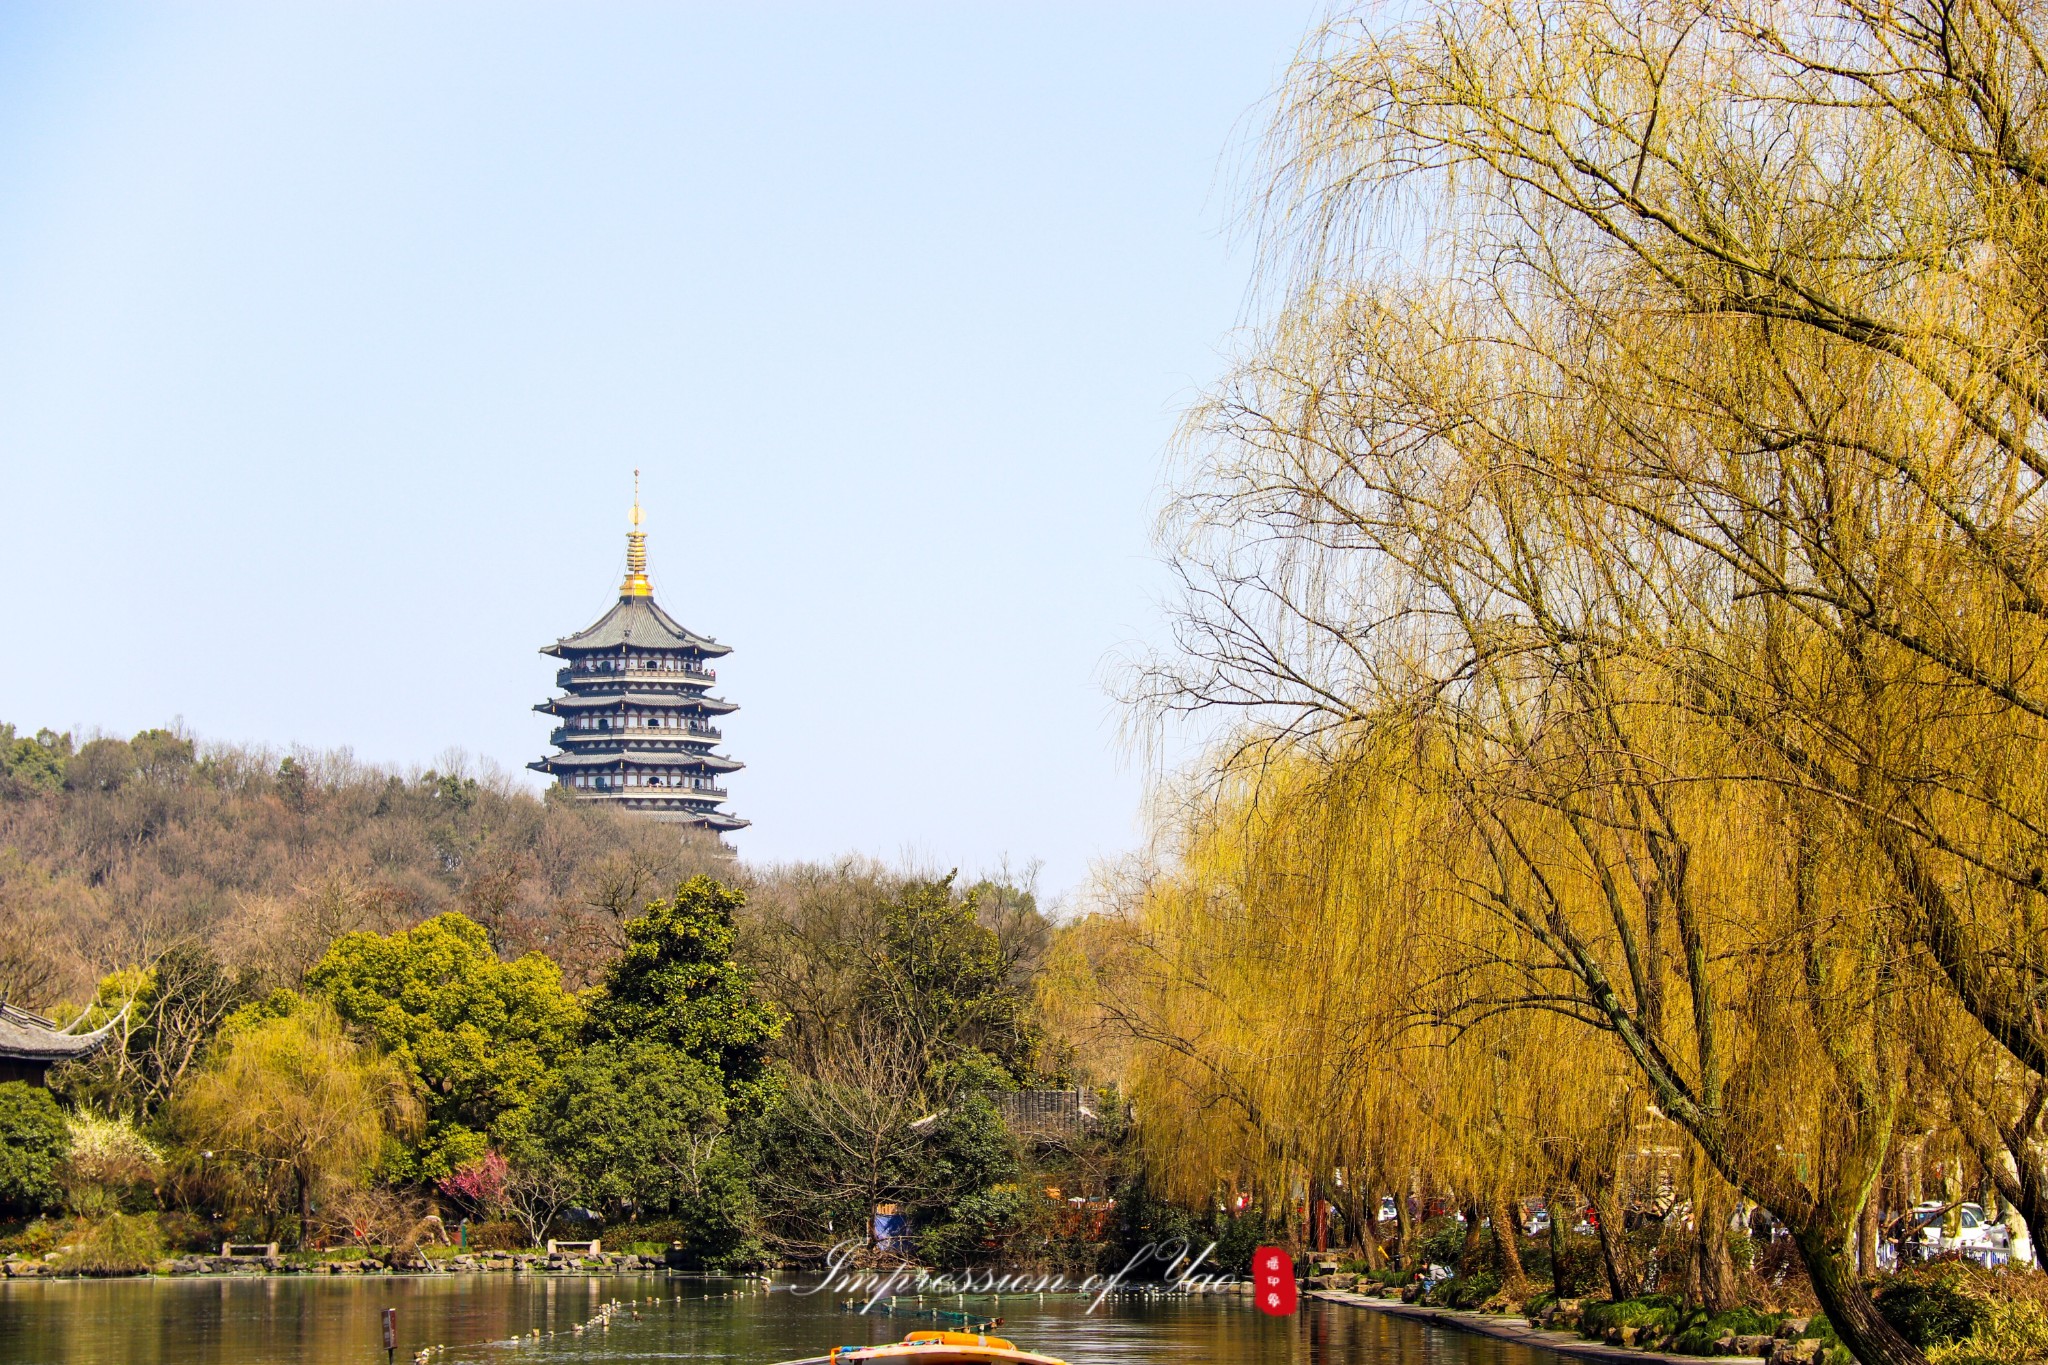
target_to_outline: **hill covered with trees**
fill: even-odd
[[[539,800],[504,779],[428,770],[404,774],[360,764],[345,753],[287,755],[217,744],[161,729],[83,742],[46,730],[29,737],[0,724],[0,991],[20,1005],[76,999],[107,971],[154,958],[177,942],[204,939],[230,969],[247,967],[272,984],[291,984],[342,932],[391,931],[455,909],[477,922],[508,953],[544,946],[576,987],[586,985],[621,941],[619,923],[690,872],[727,866],[731,857],[716,844],[565,800]]]
[[[334,755],[273,756],[154,729],[123,740],[0,731],[0,980],[12,1000],[91,1027],[114,1020],[118,1044],[51,1072],[51,1093],[0,1085],[0,1201],[15,1213],[14,1249],[65,1245],[76,1269],[137,1269],[170,1250],[238,1237],[415,1257],[434,1231],[466,1217],[485,1245],[531,1246],[576,1208],[619,1240],[677,1244],[707,1267],[815,1258],[850,1235],[862,1239],[879,1204],[904,1209],[927,1257],[955,1266],[998,1255],[1090,1264],[1113,1255],[1120,1228],[1070,1216],[1068,1196],[1106,1200],[1126,1169],[1119,1116],[1048,1146],[1009,1129],[998,1109],[1003,1092],[1071,1080],[1070,1054],[1048,1036],[1037,995],[1053,932],[1027,885],[908,873],[861,861],[750,869],[717,842],[458,772],[389,773]]]

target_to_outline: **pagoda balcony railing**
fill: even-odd
[[[617,668],[574,665],[558,671],[557,684],[566,687],[573,682],[602,682],[619,681],[642,682],[716,682],[716,669],[693,665],[680,664],[671,668]]]
[[[550,744],[565,748],[578,741],[601,740],[616,738],[658,739],[714,742],[722,739],[722,732],[715,726],[696,724],[684,724],[672,726],[630,726],[590,729],[580,729],[572,727],[558,727],[551,733]]]
[[[614,801],[680,800],[689,799],[721,801],[727,798],[728,790],[722,787],[691,787],[687,786],[663,787],[636,786],[605,788],[569,788],[575,796],[582,799]]]

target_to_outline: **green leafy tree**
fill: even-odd
[[[24,1211],[35,1211],[52,1203],[61,1192],[59,1172],[70,1146],[69,1128],[55,1100],[45,1090],[20,1081],[0,1083],[0,1203]]]
[[[169,730],[154,728],[138,732],[128,743],[141,777],[148,782],[167,784],[182,781],[193,765],[196,757],[194,742]]]
[[[15,791],[54,791],[63,787],[65,764],[72,751],[71,736],[44,729],[33,737],[14,737],[13,727],[8,726],[4,743],[0,743],[0,768]]]
[[[928,1197],[915,1211],[924,1230],[919,1239],[922,1250],[935,1263],[957,1265],[983,1258],[995,1251],[1024,1208],[1024,1195],[1018,1182],[1022,1171],[1016,1144],[986,1093],[963,1093],[934,1126],[925,1156]]]
[[[516,1168],[536,1168],[551,1159],[573,1172],[581,1198],[616,1214],[672,1213],[693,1229],[688,1249],[700,1263],[728,1263],[747,1246],[751,1212],[745,1161],[733,1146],[719,1074],[709,1065],[661,1042],[604,1042],[591,1045],[546,1079],[530,1108],[509,1123],[509,1156]]]
[[[911,883],[884,908],[883,927],[873,965],[873,995],[878,1015],[899,1031],[923,1065],[926,1079],[948,1094],[966,1082],[1012,1084],[1027,1071],[1038,1036],[1030,1015],[1030,998],[1016,961],[995,932],[981,924],[977,914],[978,895],[955,897],[949,877]]]
[[[626,951],[609,967],[591,1002],[586,1035],[594,1042],[640,1042],[666,1045],[711,1067],[726,1097],[726,1109],[736,1119],[762,1112],[770,1095],[765,1051],[782,1027],[782,1012],[756,997],[753,973],[735,960],[734,916],[745,904],[744,893],[701,874],[681,884],[670,898],[649,903],[646,914],[625,924]]]
[[[438,1179],[484,1152],[488,1135],[504,1114],[526,1107],[543,1078],[572,1054],[583,1019],[581,1004],[562,985],[559,967],[538,951],[504,963],[492,952],[485,929],[460,914],[448,913],[394,934],[352,933],[339,938],[306,976],[306,985],[331,1001],[341,1018],[368,1033],[421,1083],[428,1100],[426,1134],[393,1171],[417,1179]]]

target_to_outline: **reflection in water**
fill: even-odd
[[[397,1309],[403,1363],[423,1344],[445,1344],[434,1365],[505,1365],[682,1360],[757,1365],[820,1352],[831,1345],[897,1340],[917,1323],[849,1314],[825,1298],[652,1276],[544,1277],[489,1276],[181,1279],[0,1282],[0,1365],[283,1365],[287,1362],[382,1362],[380,1310]],[[1090,1315],[1086,1299],[1015,1297],[929,1302],[1002,1315],[1006,1336],[1079,1365],[1163,1365],[1167,1362],[1215,1362],[1242,1365],[1557,1365],[1551,1354],[1469,1335],[1428,1329],[1366,1310],[1308,1302],[1295,1319],[1266,1319],[1237,1296],[1113,1301]],[[610,1299],[644,1301],[614,1319],[609,1329],[571,1332]]]

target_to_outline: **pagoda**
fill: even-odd
[[[563,661],[555,682],[564,693],[534,708],[558,719],[549,741],[560,751],[528,765],[551,776],[574,796],[667,823],[695,826],[723,834],[745,827],[750,822],[717,809],[728,797],[720,778],[745,765],[711,751],[722,737],[716,719],[737,710],[736,705],[708,694],[717,677],[710,661],[729,653],[730,647],[687,630],[655,602],[649,578],[637,484],[627,540],[627,567],[618,602],[593,625],[540,650]]]

